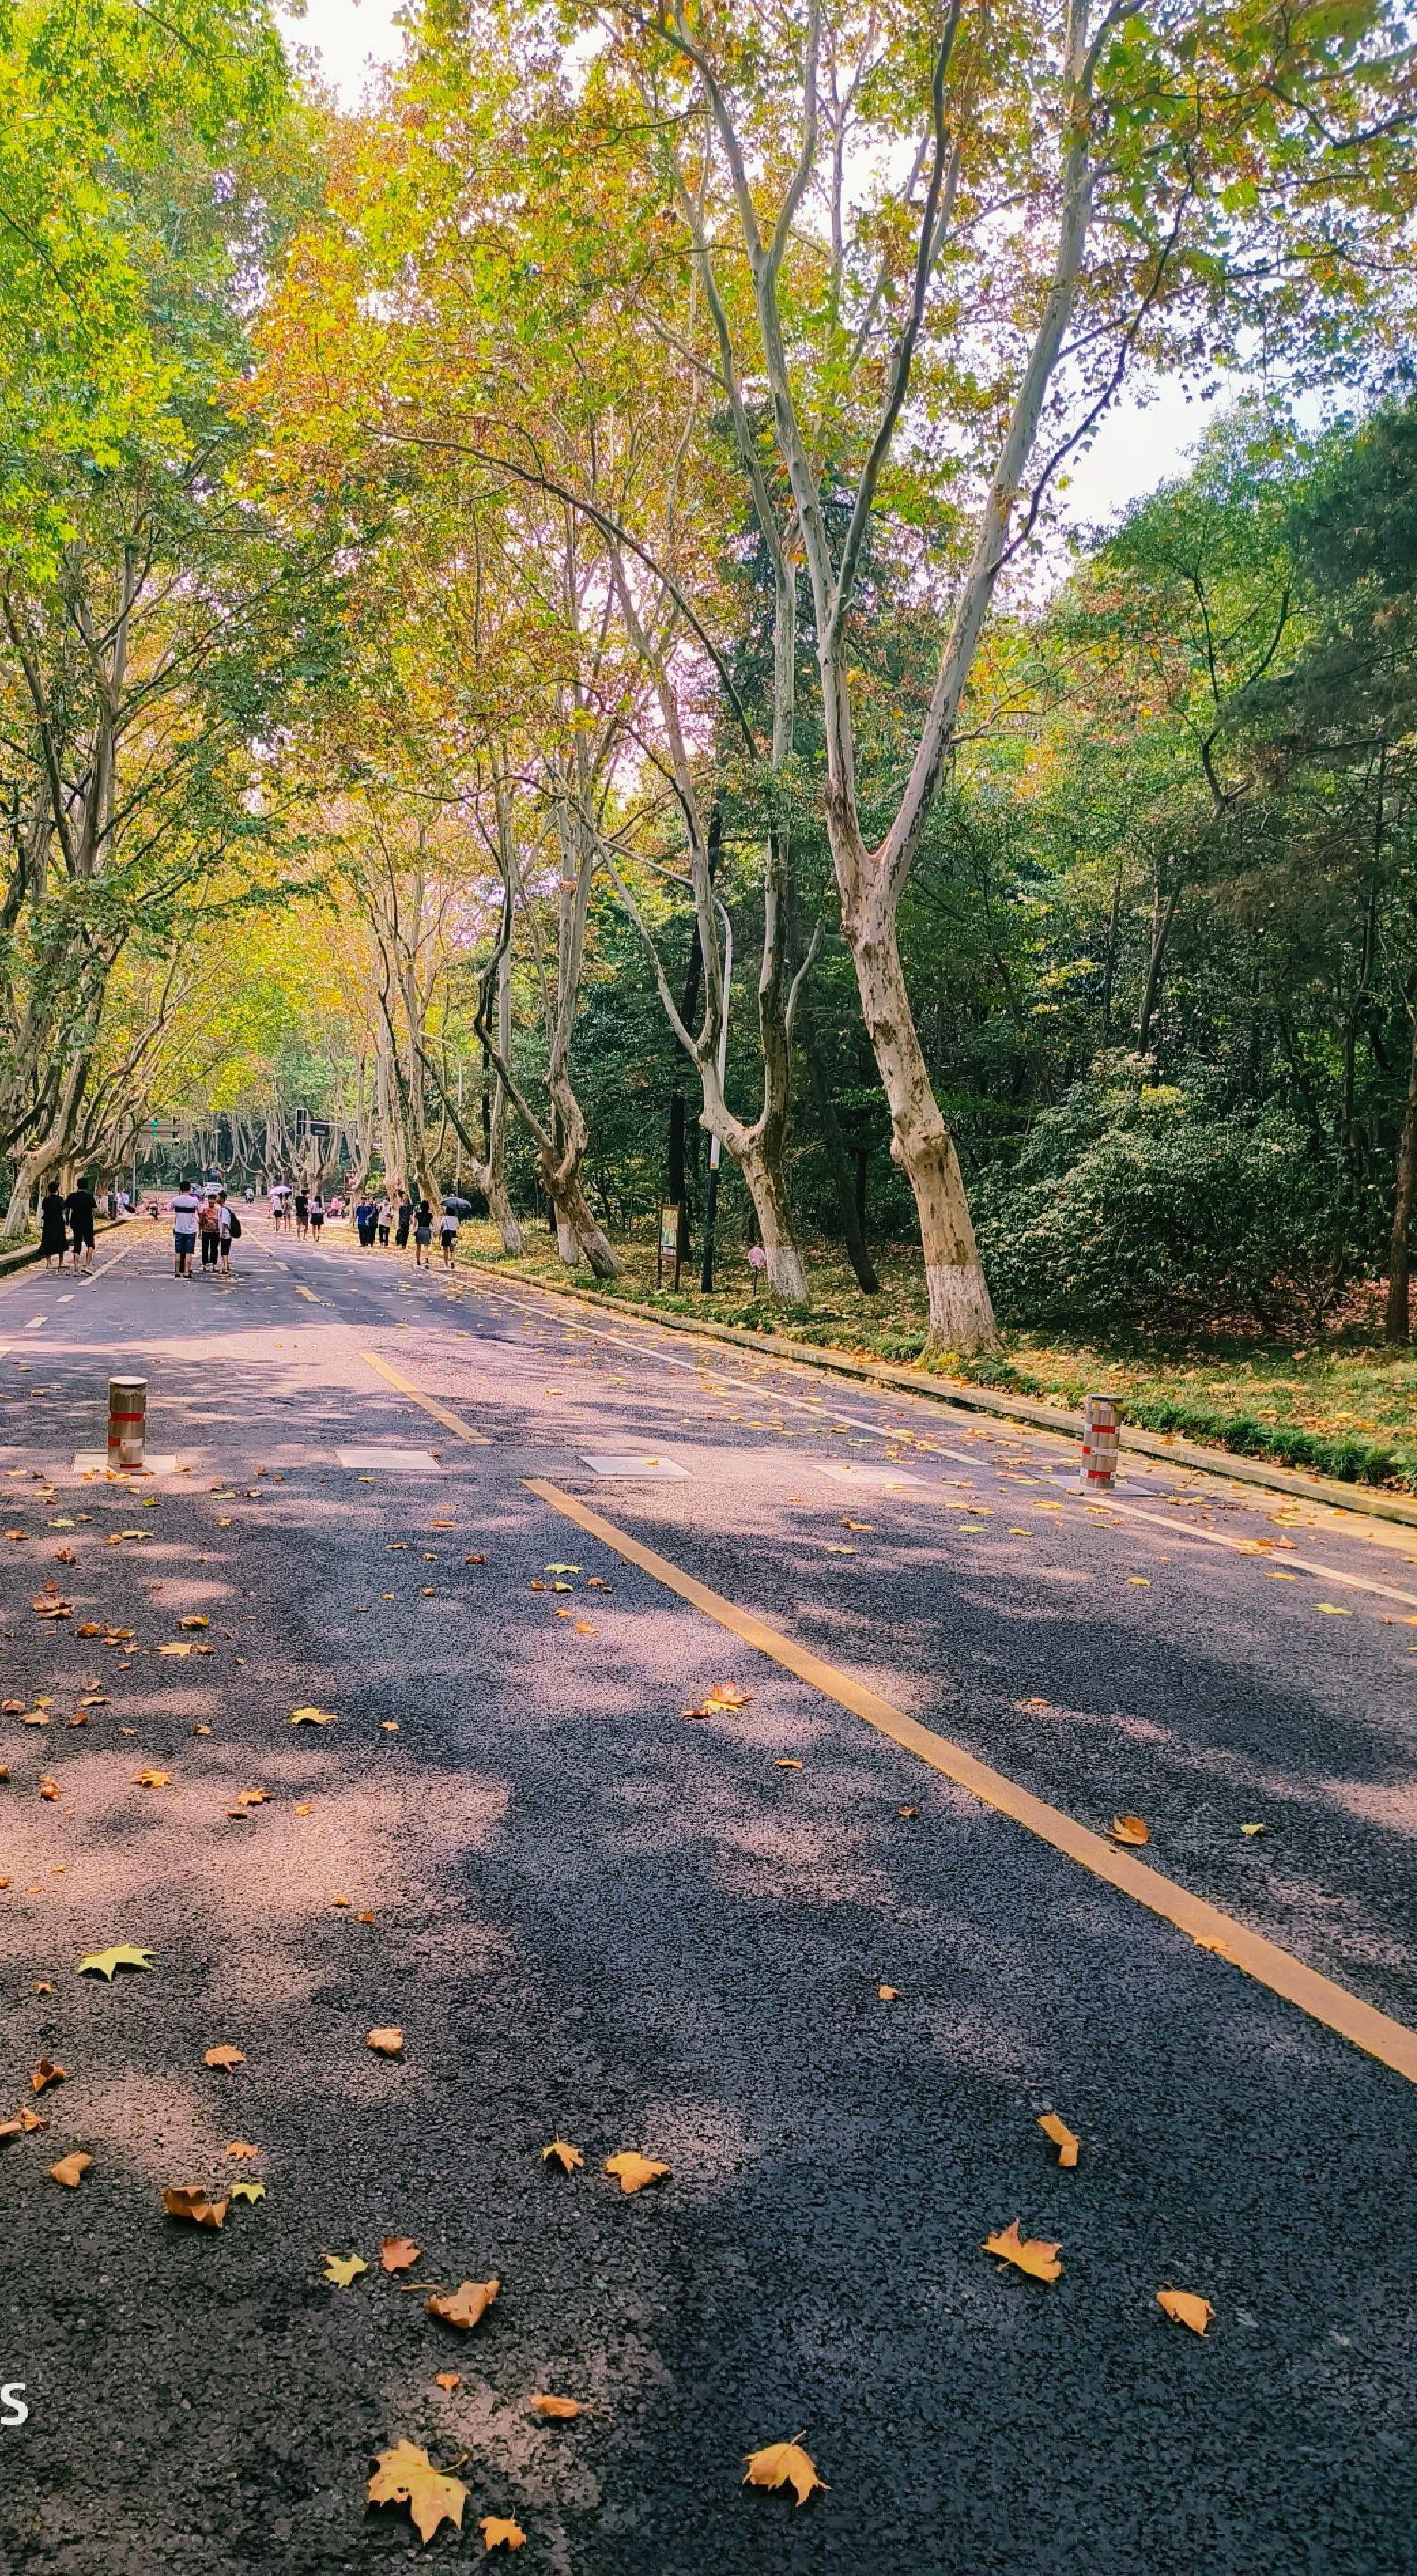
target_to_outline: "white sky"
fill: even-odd
[[[1079,526],[1103,522],[1177,472],[1218,407],[1189,400],[1177,381],[1162,381],[1146,401],[1138,393],[1126,394],[1113,406],[1089,454],[1076,461],[1059,513],[1064,523]],[[370,68],[396,60],[401,42],[396,20],[400,0],[309,0],[302,16],[276,12],[287,43],[316,54],[322,76],[347,105],[358,105]]]

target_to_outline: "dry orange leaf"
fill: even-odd
[[[780,2441],[746,2454],[744,2484],[771,2490],[791,2485],[800,2508],[816,2490],[826,2491],[826,2484],[818,2475],[815,2465],[798,2441]]]
[[[134,1777],[133,1785],[138,1785],[150,1789],[160,1789],[170,1785],[170,1775],[163,1771],[154,1769],[142,1771]]]
[[[1185,2326],[1198,2335],[1203,2335],[1216,2314],[1213,2305],[1201,2295],[1164,2287],[1157,2292],[1157,2301],[1165,2314],[1174,2321]]]
[[[896,1810],[900,1817],[907,1820],[916,1818],[919,1810],[913,1805],[903,1805]]]
[[[224,2151],[228,2158],[240,2160],[249,2160],[255,2158],[259,2151],[254,2145],[242,2140],[229,2142]]]
[[[773,1767],[800,1771],[804,1766],[802,1760],[796,1758],[782,1757],[775,1760]]]
[[[245,2053],[229,2043],[216,2045],[204,2052],[203,2064],[216,2069],[231,2070],[245,2061]]]
[[[181,2186],[164,2189],[163,2206],[169,2216],[205,2229],[218,2229],[222,2226],[229,2204],[227,2198],[213,2199],[201,2186]]]
[[[455,2290],[445,2293],[436,2291],[427,2302],[428,2313],[461,2330],[468,2331],[476,2326],[496,2299],[500,2289],[500,2282],[496,2277],[481,2283],[466,2280]]]
[[[622,2151],[606,2160],[604,2170],[618,2181],[622,2193],[632,2194],[669,2175],[671,2170],[668,2164],[649,2159],[635,2151]]]
[[[367,2485],[368,2504],[405,2504],[422,2541],[429,2543],[445,2520],[460,2529],[469,2490],[459,2479],[436,2471],[426,2450],[405,2440],[377,2457],[375,2470]]]
[[[1123,1845],[1140,1846],[1150,1842],[1150,1828],[1142,1818],[1130,1814],[1115,1815],[1110,1831],[1113,1839]]]
[[[181,1617],[178,1622],[179,1629],[186,1631],[198,1631],[207,1630],[209,1623],[207,1617],[199,1614],[192,1614]],[[133,1533],[130,1535],[145,1535],[145,1533]]]
[[[1050,2113],[1039,2117],[1038,2125],[1051,2142],[1058,2147],[1058,2166],[1066,2170],[1077,2166],[1080,2150],[1080,2141],[1058,2114]]]
[[[900,1991],[889,1984],[879,1984],[877,1991],[879,2000],[892,2001],[900,1998]]]
[[[290,1720],[291,1725],[309,1724],[323,1726],[337,1722],[336,1714],[309,1705],[298,1708],[291,1713]]]
[[[557,2163],[563,2171],[568,2174],[583,2166],[584,2160],[582,2150],[557,2136],[541,2151],[543,2163]]]
[[[692,1718],[712,1716],[722,1712],[742,1709],[749,1705],[751,1694],[730,1683],[717,1683],[710,1688],[700,1705],[682,1711],[685,1718]]]
[[[526,2535],[515,2521],[509,2517],[486,2516],[481,2519],[479,2526],[483,2536],[485,2553],[489,2553],[500,2546],[515,2550],[526,2544]]]
[[[75,2151],[48,2168],[49,2177],[63,2186],[76,2189],[85,2173],[95,2161],[90,2154]]]
[[[1050,2282],[1060,2277],[1064,2267],[1056,2258],[1060,2250],[1060,2243],[1021,2238],[1017,2220],[1006,2228],[991,2235],[984,2243],[984,2249],[1012,2264],[1030,2277]]]
[[[31,2072],[30,2080],[33,2092],[38,2095],[50,2086],[66,2079],[66,2070],[60,2065],[46,2057],[41,2057]]]
[[[383,2240],[380,2249],[381,2267],[386,2274],[394,2274],[411,2269],[418,2259],[420,2249],[414,2241],[406,2237],[396,2236]]]
[[[455,2391],[462,2383],[462,2375],[457,2372],[441,2372],[434,2375],[434,2384],[449,2392]]]
[[[531,2409],[546,2420],[562,2421],[574,2419],[584,2410],[581,2402],[565,2397],[542,2393],[534,2393],[528,2401]]]
[[[394,2026],[372,2029],[367,2035],[366,2044],[374,2052],[387,2057],[398,2057],[403,2053],[404,2037],[402,2030]]]

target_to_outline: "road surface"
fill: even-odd
[[[273,1241],[258,1218],[229,1280],[174,1281],[164,1233],[135,1222],[88,1282],[28,1273],[0,1293],[4,1715],[0,1719],[1,2120],[26,2102],[50,2122],[0,2147],[0,2384],[24,2383],[27,2423],[0,2427],[0,2576],[297,2576],[482,2559],[484,2515],[516,2520],[525,2576],[1233,2576],[1381,2576],[1417,2568],[1410,2408],[1417,1534],[1197,1478],[1130,1470],[1112,1509],[1083,1504],[1062,1443],[478,1278],[417,1275],[395,1255]],[[468,2488],[464,2521],[422,2547],[403,2509],[365,2506],[373,2458],[407,2439]],[[114,1367],[147,1376],[156,1475],[135,1491],[92,1471]],[[740,2484],[748,2452],[799,2436],[827,2487],[807,2503]],[[164,2216],[165,2188],[265,2184],[213,2231]],[[470,2333],[428,2314],[428,2295],[469,2278],[501,2289]],[[1041,2281],[983,2251],[1014,2220],[1064,2266]],[[670,2168],[631,2195],[603,2167],[627,2149]],[[125,1942],[153,1968],[80,1977],[78,1959]],[[1212,2304],[1203,2337],[1161,2311],[1172,2287]],[[1037,2123],[1052,2111],[1082,2142],[1069,2171]],[[579,2400],[574,2420],[543,2421],[534,2393]],[[420,2249],[410,2270],[381,2269],[390,2237]],[[554,2137],[582,2152],[569,2175],[542,2160]],[[48,2168],[77,2152],[94,2160],[69,2189]],[[340,2289],[326,2256],[369,2264]]]

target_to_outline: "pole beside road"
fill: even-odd
[[[1119,1407],[1117,1398],[1102,1394],[1089,1394],[1084,1401],[1081,1469],[1083,1488],[1088,1491],[1109,1491],[1115,1486],[1119,1440]]]
[[[109,1468],[129,1471],[140,1470],[144,1464],[148,1384],[142,1378],[112,1378],[109,1385],[109,1412],[107,1442],[107,1463]]]

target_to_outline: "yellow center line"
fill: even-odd
[[[1258,1982],[1408,2079],[1417,2082],[1417,2033],[1366,2003],[1346,1989],[1037,1797],[758,1617],[725,1599],[558,1487],[537,1477],[523,1480],[528,1491],[749,1645],[990,1806],[1207,1948],[1214,1948]]]
[[[366,1363],[412,1401],[462,1439],[480,1445],[491,1445],[487,1437],[444,1408],[405,1378],[400,1372],[378,1355],[366,1351],[360,1354]]]
[[[320,1303],[319,1299],[314,1291],[302,1285],[297,1285],[295,1293],[310,1302]]]

